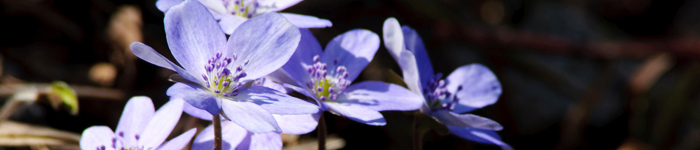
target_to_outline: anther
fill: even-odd
[[[319,55],[315,55],[313,58],[313,62],[318,62],[320,58],[320,56]]]

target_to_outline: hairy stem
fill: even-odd
[[[317,128],[318,138],[318,149],[321,150],[325,150],[326,148],[326,136],[327,128],[323,113],[322,111],[319,119],[319,123]]]
[[[414,115],[413,124],[413,150],[422,150],[423,144],[422,146],[422,141],[424,133],[420,128],[419,125],[419,119],[417,115]]]
[[[213,122],[215,135],[215,139],[214,150],[222,150],[222,136],[221,123],[221,119],[218,114],[217,115],[213,115]]]

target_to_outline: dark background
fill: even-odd
[[[493,119],[505,127],[499,132],[504,142],[517,149],[700,149],[700,111],[698,102],[700,65],[700,1],[666,0],[395,0],[306,0],[283,11],[329,19],[334,27],[311,30],[323,46],[334,37],[355,28],[369,29],[381,36],[383,21],[389,17],[396,17],[401,24],[413,27],[423,39],[436,72],[450,74],[456,67],[473,63],[485,64],[494,72],[503,86],[503,93],[496,104],[480,109],[472,113]],[[12,116],[13,120],[79,133],[91,125],[106,125],[115,128],[126,100],[131,96],[144,95],[151,97],[157,108],[167,101],[166,90],[171,84],[166,78],[173,72],[150,64],[133,56],[127,48],[132,41],[142,41],[174,61],[166,43],[162,19],[164,15],[155,6],[155,0],[138,1],[130,0],[79,0],[65,1],[43,0],[0,0],[0,48],[2,71],[0,84],[49,83],[56,80],[66,81],[69,85],[108,90],[83,95],[79,89],[80,115],[72,116],[67,111],[53,109],[45,103],[37,103]],[[402,112],[383,112],[389,124],[384,127],[368,126],[326,113],[330,133],[346,140],[346,149],[410,149],[410,144],[410,117]],[[424,149],[498,149],[498,147],[464,140],[453,135],[440,135],[430,131],[424,138]],[[358,80],[389,80],[388,71],[401,72],[395,62],[388,54],[382,43],[378,52]],[[194,121],[196,126],[202,127],[207,124],[184,115],[179,126],[172,135],[182,133],[182,127]],[[101,76],[97,75],[104,66],[117,72]],[[315,139],[316,133],[301,135],[301,139]]]

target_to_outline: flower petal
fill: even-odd
[[[165,12],[170,8],[174,6],[183,2],[183,0],[157,0],[156,5],[156,6],[160,11]]]
[[[403,26],[402,30],[403,30],[405,49],[411,52],[415,56],[418,67],[418,72],[420,73],[420,77],[423,87],[427,87],[428,81],[434,78],[434,73],[430,59],[425,48],[423,44],[424,44],[421,38],[416,31],[411,28],[407,26]]]
[[[211,92],[196,85],[192,85],[183,83],[176,83],[165,92],[168,96],[176,98],[180,98],[184,100],[194,107],[205,110],[213,115],[218,114],[221,109],[221,100]]]
[[[276,132],[281,132],[281,130],[274,118],[271,114],[260,106],[254,103],[248,102],[240,102],[238,101],[224,100],[222,109],[232,122],[244,128],[249,131],[256,133],[262,133],[275,131]]]
[[[455,94],[458,99],[459,97],[459,105],[455,106],[454,112],[459,114],[464,113],[495,103],[498,99],[502,91],[501,85],[495,75],[487,68],[479,64],[473,64],[460,67],[453,72],[445,79],[447,90]],[[455,92],[460,85],[464,88],[460,91]]]
[[[279,11],[280,11],[287,8],[292,6],[302,1],[303,0],[258,0],[257,2],[259,3],[260,7],[257,8],[256,13],[257,14],[263,14],[268,12]]]
[[[326,63],[328,68],[334,73],[336,66],[345,66],[347,69],[348,76],[347,80],[353,81],[367,65],[372,59],[378,49],[380,41],[378,35],[368,30],[360,29],[354,29],[336,37],[328,43],[323,54],[320,58],[322,62]],[[334,64],[335,60],[338,61],[337,65]]]
[[[318,99],[315,95],[310,93],[307,89],[301,88],[293,85],[287,84],[283,84],[284,87],[287,88],[291,89],[304,95],[316,101],[316,104],[319,105],[321,111],[325,111],[328,109],[326,105]]]
[[[205,6],[194,0],[188,0],[183,3],[173,7],[165,14],[164,22],[167,42],[172,54],[179,64],[194,76],[199,76],[205,73],[204,66],[208,63],[207,60],[211,58],[216,52],[225,51],[224,47],[226,42],[225,36],[221,28],[209,12]],[[199,83],[204,83],[203,78],[196,78]]]
[[[201,4],[211,11],[215,13],[222,14],[228,13],[224,5],[224,2],[220,0],[198,0]]]
[[[158,148],[160,150],[176,150],[183,149],[192,139],[192,138],[196,133],[197,128],[193,128],[182,134],[176,137],[165,143]]]
[[[151,47],[139,42],[133,42],[130,46],[131,51],[138,57],[143,60],[155,65],[168,69],[175,71],[179,74],[184,78],[188,80],[196,83],[200,83],[198,79],[193,76],[186,71],[157,52],[152,48]]]
[[[143,146],[147,149],[154,149],[160,146],[164,142],[178,122],[182,113],[183,105],[184,101],[170,101],[162,106],[155,114],[146,127],[143,131],[141,137],[139,141],[139,146]]]
[[[500,131],[504,128],[500,124],[490,119],[475,115],[471,114],[457,114],[447,110],[439,110],[430,114],[444,124],[450,126],[460,127],[475,128]]]
[[[338,95],[337,102],[345,104],[358,105],[375,111],[394,110],[402,111],[415,110],[419,109],[423,105],[424,101],[423,97],[398,85],[375,81],[366,81],[358,83],[349,86],[342,94]]]
[[[317,127],[320,116],[320,114],[324,112],[320,111],[318,112],[313,114],[295,115],[281,115],[273,114],[273,116],[279,125],[282,130],[282,133],[291,134],[304,134],[308,133],[312,131]]]
[[[382,114],[375,110],[369,109],[362,105],[344,103],[330,102],[324,102],[329,108],[335,112],[352,120],[369,125],[378,126],[382,126],[386,125],[386,120],[383,118]]]
[[[289,59],[293,54],[299,43],[300,39],[299,29],[289,22],[282,16],[276,13],[269,13],[250,19],[243,23],[233,32],[228,41],[226,49],[237,54],[238,60],[234,61],[229,67],[234,68],[239,66],[243,66],[245,62],[250,61],[245,67],[247,76],[241,79],[241,81],[250,81],[264,76],[282,67]]]
[[[278,91],[282,93],[288,93],[288,92],[281,84],[273,82],[270,78],[274,78],[269,75],[263,78],[263,82],[261,86],[265,87]],[[278,71],[280,70],[276,71],[274,72],[280,72]]]
[[[304,86],[309,83],[311,78],[307,69],[310,66],[314,65],[313,58],[314,56],[323,54],[321,46],[317,40],[311,32],[307,29],[300,29],[301,39],[297,48],[292,56],[286,64],[282,68],[289,76],[289,77],[295,81],[297,85]]]
[[[155,111],[151,99],[145,96],[137,96],[131,98],[127,103],[125,107],[121,117],[115,133],[118,135],[124,135],[118,137],[127,145],[137,144],[134,137],[141,134],[145,129],[147,125],[154,115]]]
[[[192,116],[205,120],[212,120],[212,116],[214,116],[208,112],[207,111],[193,106],[187,102],[184,102],[183,105],[183,111]],[[179,98],[171,98],[171,101],[177,100],[181,101],[185,101],[183,99]]]
[[[279,13],[281,14],[290,22],[299,28],[321,28],[330,27],[333,25],[332,24],[329,20],[323,19],[318,18],[313,16],[303,15],[288,13]]]
[[[402,69],[402,73],[403,75],[404,81],[409,89],[410,90],[415,93],[417,93],[420,97],[424,98],[422,87],[419,74],[418,69],[414,55],[409,51],[403,50],[400,57],[399,65]],[[429,107],[425,100],[423,100],[423,103],[420,109],[421,112],[428,112],[430,108]]]
[[[404,39],[403,33],[401,27],[399,23],[396,19],[392,17],[393,18],[389,18],[384,22],[382,32],[383,30],[383,34],[382,36],[384,40],[384,45],[387,49],[393,58],[398,61],[401,60],[400,57],[402,51],[404,51]]]
[[[270,132],[266,133],[252,134],[249,149],[254,150],[278,150],[282,149],[283,144],[282,141],[281,136],[279,133],[273,132]]]
[[[83,149],[87,150],[92,149],[98,149],[103,146],[108,147],[106,148],[111,148],[113,142],[111,141],[115,138],[116,138],[114,133],[109,127],[105,126],[92,126],[83,131],[80,141],[80,148]]]
[[[249,132],[243,128],[229,121],[222,121],[222,150],[232,150],[238,146],[249,134]],[[210,125],[199,133],[199,134],[195,139],[192,146],[192,150],[197,150],[212,149],[214,146],[214,132],[213,125]]]
[[[502,142],[501,139],[495,131],[482,129],[468,128],[461,127],[447,126],[450,131],[451,132],[456,135],[462,138],[477,142],[489,144],[499,145],[502,149],[507,150],[511,150],[514,149],[507,144]]]
[[[251,86],[239,89],[238,95],[233,98],[236,99],[245,100],[259,105],[270,113],[273,114],[295,115],[304,114],[308,114],[318,112],[319,108],[318,106],[312,103],[296,98],[280,92],[276,90],[261,86]]]
[[[247,20],[247,18],[245,18],[238,16],[232,15],[227,13],[221,15],[221,19],[219,22],[219,24],[224,32],[225,33],[229,35],[232,34],[235,29],[241,24]]]

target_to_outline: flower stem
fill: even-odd
[[[422,150],[423,144],[422,146],[422,141],[424,133],[420,128],[419,125],[419,120],[418,115],[414,115],[413,124],[413,150]]]
[[[326,136],[327,128],[323,113],[322,111],[319,120],[319,122],[317,130],[318,136],[318,149],[321,150],[325,150],[326,148]]]
[[[217,115],[213,115],[213,122],[215,135],[215,139],[214,150],[222,150],[222,136],[221,123],[221,119],[218,114]]]

